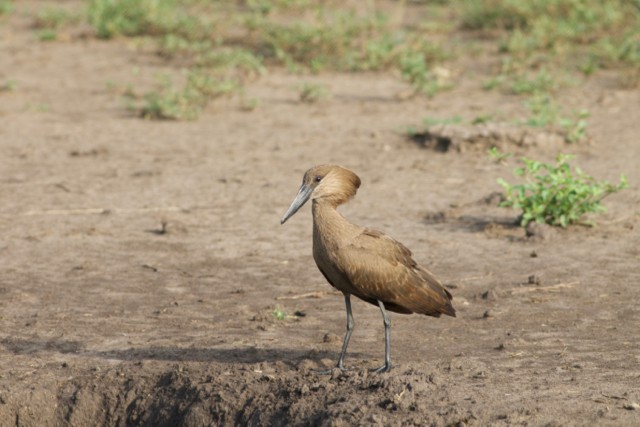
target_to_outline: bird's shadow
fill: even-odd
[[[271,348],[260,348],[253,346],[247,346],[235,348],[184,348],[168,346],[152,346],[137,348],[102,350],[89,350],[79,341],[55,339],[33,339],[3,338],[0,343],[6,350],[14,354],[25,355],[30,355],[42,352],[54,352],[58,353],[115,360],[130,361],[153,360],[163,361],[239,363],[250,364],[264,362],[274,362],[283,361],[289,363],[304,360],[310,360],[319,362],[323,359],[337,359],[338,353],[334,351],[311,349]],[[350,356],[362,356],[357,351]]]

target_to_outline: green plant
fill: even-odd
[[[17,87],[17,83],[14,79],[10,79],[5,81],[5,83],[1,84],[0,85],[0,92],[9,92],[14,91]]]
[[[429,62],[422,51],[413,50],[409,49],[402,52],[398,62],[402,77],[406,81],[417,91],[431,97],[444,89],[448,89],[451,85],[444,79],[432,72]]]
[[[488,91],[501,87],[506,79],[504,75],[500,74],[489,79],[484,82],[483,81],[482,87],[483,89]]]
[[[119,35],[139,35],[149,31],[151,26],[151,16],[156,16],[164,3],[153,1],[143,0],[139,1],[131,0],[89,0],[87,11],[89,23],[95,27],[99,38],[109,38]]]
[[[306,82],[299,86],[299,97],[301,102],[306,103],[316,103],[324,99],[328,98],[330,94],[328,89],[326,85],[315,83]]]
[[[57,39],[58,35],[56,31],[52,29],[46,28],[37,31],[36,35],[39,41],[53,41]]]
[[[214,68],[220,70],[226,69],[234,72],[238,75],[246,77],[255,77],[265,73],[265,68],[263,64],[263,58],[248,50],[241,48],[233,48],[231,49],[220,49],[213,51],[208,51],[199,56],[197,60],[198,66]]]
[[[493,114],[482,114],[472,119],[471,124],[474,125],[485,124],[490,122],[495,119]]]
[[[547,92],[555,88],[556,84],[552,75],[544,68],[533,77],[528,74],[516,76],[511,86],[511,91],[515,94],[533,94]]]
[[[223,77],[201,70],[194,70],[187,74],[186,81],[182,88],[176,89],[171,78],[165,74],[158,77],[159,84],[156,90],[146,93],[143,97],[143,104],[139,107],[133,105],[133,109],[138,109],[142,117],[150,119],[195,120],[210,101],[215,98],[236,91],[239,87],[239,83],[235,80]],[[128,98],[133,99],[129,94]]]
[[[256,98],[247,98],[244,92],[241,96],[240,105],[240,109],[243,111],[253,111],[259,108],[261,102],[260,99]]]
[[[506,191],[506,200],[500,203],[500,206],[521,210],[520,225],[524,227],[531,221],[564,227],[574,223],[594,224],[588,221],[581,221],[585,214],[606,211],[601,202],[603,198],[628,187],[626,177],[622,175],[618,184],[613,185],[605,181],[599,182],[578,168],[572,169],[568,162],[571,156],[559,154],[554,165],[540,162],[523,157],[524,166],[515,169],[515,175],[526,177],[527,183],[514,185],[501,178],[497,181]]]
[[[587,127],[588,123],[587,119],[590,115],[589,110],[583,109],[576,113],[575,113],[573,118],[561,118],[559,121],[560,126],[564,127],[565,133],[565,139],[569,142],[579,142],[583,140],[587,137]]]
[[[287,317],[287,314],[280,306],[276,305],[272,313],[272,314],[276,320],[282,321],[283,320]]]
[[[583,109],[569,117],[564,116],[561,109],[551,97],[550,95],[541,93],[533,96],[524,103],[532,114],[522,123],[532,127],[541,127],[556,126],[561,128],[564,134],[564,137],[567,142],[579,142],[585,139],[587,135],[588,118],[590,115],[589,110]]]
[[[501,152],[498,148],[494,146],[489,149],[488,152],[489,157],[495,161],[496,163],[505,164],[507,159],[511,157],[513,155],[510,153],[505,153]]]
[[[547,94],[537,94],[525,101],[525,105],[529,110],[531,114],[523,123],[532,127],[544,127],[558,124],[560,113],[560,107],[555,102],[551,96]]]

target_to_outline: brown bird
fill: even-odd
[[[391,369],[390,352],[390,321],[385,310],[406,314],[417,313],[435,317],[444,314],[455,317],[455,310],[451,303],[452,296],[442,285],[434,275],[413,260],[411,251],[402,244],[382,232],[352,224],[335,209],[352,198],[361,184],[360,178],[352,171],[337,165],[319,165],[308,170],[304,175],[302,184],[293,202],[281,220],[282,225],[301,208],[308,200],[312,199],[313,229],[313,255],[318,268],[329,283],[344,294],[347,314],[347,329],[337,367],[344,371],[344,358],[355,323],[352,314],[350,296],[353,295],[380,308],[383,317],[385,330],[385,365],[373,371],[386,373]]]

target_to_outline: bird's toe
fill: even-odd
[[[390,364],[386,364],[378,368],[374,368],[369,370],[370,372],[377,373],[386,373],[390,371],[391,370],[391,366]]]

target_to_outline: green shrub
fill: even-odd
[[[515,169],[514,173],[518,176],[524,176],[528,181],[524,184],[512,185],[501,178],[497,181],[506,191],[506,200],[500,203],[500,206],[511,207],[522,211],[519,224],[524,227],[531,221],[564,227],[577,222],[592,225],[594,223],[581,221],[586,214],[606,211],[602,203],[602,198],[628,187],[626,177],[622,174],[619,184],[614,185],[605,181],[599,182],[579,169],[572,170],[568,162],[571,156],[559,154],[555,165],[544,163],[522,157],[523,166]]]

